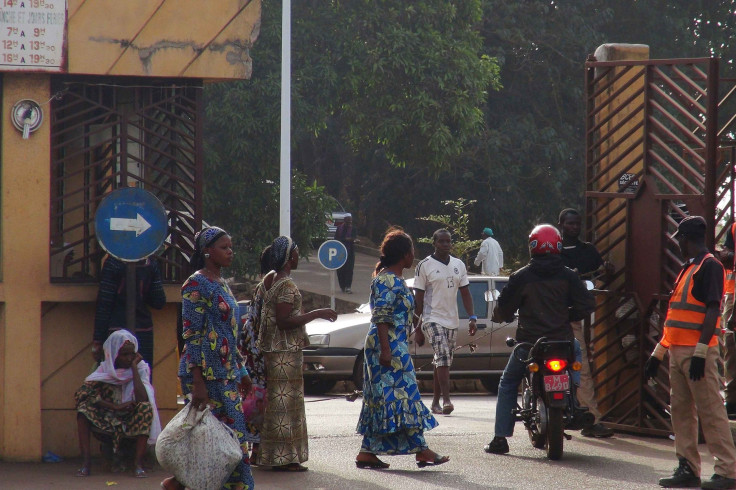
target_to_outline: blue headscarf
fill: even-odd
[[[228,234],[225,230],[215,226],[205,228],[196,234],[194,238],[195,244],[195,250],[190,262],[197,269],[204,267],[204,259],[203,252],[204,248],[210,247],[221,237]]]
[[[295,242],[290,237],[284,236],[280,236],[274,240],[271,246],[271,264],[274,268],[274,270],[279,271],[284,268],[284,267],[291,257],[291,253],[297,246]]]

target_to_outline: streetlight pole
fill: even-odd
[[[281,77],[281,138],[280,161],[280,225],[279,229],[280,235],[290,236],[290,222],[291,214],[290,210],[291,186],[291,166],[290,161],[291,139],[291,96],[290,92],[291,86],[291,0],[282,0],[282,54]]]

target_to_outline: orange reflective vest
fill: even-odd
[[[724,287],[724,294],[729,294],[733,295],[736,289],[736,275],[734,272],[734,268],[736,268],[736,262],[735,267],[728,271],[726,277],[726,281]],[[736,244],[736,234],[735,236],[736,228],[736,223],[732,224],[730,232],[735,244]]]
[[[660,343],[667,348],[671,345],[695,346],[699,341],[703,324],[705,319],[706,305],[698,300],[692,295],[693,277],[707,259],[716,259],[709,253],[698,263],[692,263],[680,272],[673,292],[670,299],[667,315],[664,325],[663,337]],[[718,339],[715,333],[707,345],[712,346],[717,345]],[[718,317],[715,332],[720,330],[720,316]],[[725,282],[725,272],[723,281]]]

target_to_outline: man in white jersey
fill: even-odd
[[[452,241],[450,232],[445,229],[439,229],[433,233],[434,253],[417,264],[414,284],[416,309],[415,328],[421,313],[422,319],[422,329],[416,331],[416,342],[421,346],[427,336],[434,350],[434,394],[431,409],[433,413],[449,415],[454,409],[449,394],[449,370],[452,362],[459,319],[457,304],[457,292],[460,291],[464,307],[469,314],[469,333],[472,337],[477,330],[472,298],[468,288],[469,282],[465,265],[461,260],[450,255]],[[444,403],[440,407],[440,395]]]

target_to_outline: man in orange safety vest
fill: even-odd
[[[720,376],[716,365],[720,355],[718,347],[718,330],[720,326],[720,305],[723,295],[725,272],[723,266],[709,251],[705,243],[706,223],[702,217],[690,216],[681,221],[674,236],[685,262],[676,282],[670,301],[661,339],[645,364],[646,378],[654,377],[665,354],[669,351],[670,402],[672,424],[675,435],[675,448],[679,463],[672,476],[658,480],[661,487],[736,488],[736,452],[720,390]],[[701,481],[701,463],[698,448],[698,419],[701,425],[710,454],[715,458],[715,473],[710,480]]]

